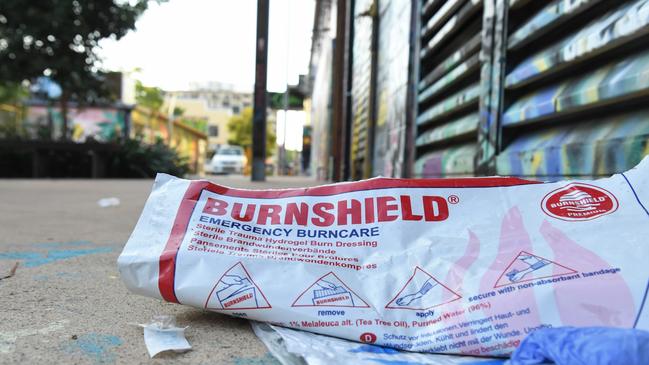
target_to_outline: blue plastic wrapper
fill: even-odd
[[[510,365],[531,365],[553,363],[560,365],[610,365],[614,364],[635,365],[644,365],[649,364],[649,332],[633,329],[598,327],[578,328],[568,327],[541,329],[533,332],[521,343],[519,348],[511,355]]]

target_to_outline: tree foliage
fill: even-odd
[[[173,116],[175,117],[179,117],[183,116],[186,110],[185,109],[185,108],[175,106],[173,110]]]
[[[10,82],[0,82],[0,104],[8,104],[15,105],[21,100],[25,98],[30,94],[27,88],[20,83]]]
[[[189,172],[189,167],[187,159],[179,155],[176,150],[166,145],[162,139],[158,139],[152,144],[148,144],[139,139],[126,139],[119,142],[119,148],[111,160],[111,164],[110,169],[116,177],[123,177],[150,178],[155,177],[156,173],[166,173],[181,177]]]
[[[252,132],[253,110],[249,107],[244,109],[240,115],[234,115],[229,119],[228,124],[229,135],[228,144],[237,145],[247,148],[252,148]],[[275,131],[267,129],[266,137],[266,156],[269,157],[274,154],[276,147],[276,138]]]
[[[72,100],[81,103],[90,103],[114,98],[107,86],[106,77],[98,68],[100,59],[97,53],[100,39],[108,38],[119,39],[135,26],[136,19],[147,9],[148,0],[123,1],[119,0],[50,0],[44,1],[0,0],[0,82],[19,84],[43,75],[48,76],[62,87],[60,101],[64,119],[64,138],[67,134],[67,103]]]
[[[205,133],[207,132],[207,128],[208,124],[207,120],[205,118],[191,117],[185,117],[183,116],[178,118],[178,119],[181,123],[191,127]]]
[[[0,82],[0,138],[5,139],[17,139],[23,137],[26,131],[22,119],[25,113],[25,107],[20,105],[18,102],[27,97],[29,93],[26,87],[18,83]]]
[[[158,112],[162,106],[164,102],[164,98],[162,90],[156,87],[148,87],[143,85],[140,81],[136,81],[136,100],[137,104],[141,105],[149,109],[153,112]]]
[[[43,1],[1,0],[0,5],[0,80],[18,82],[35,78],[44,74],[50,77],[59,84],[67,95],[80,101],[89,100],[101,96],[103,80],[97,68],[99,57],[96,51],[100,40],[108,37],[118,39],[134,28],[137,18],[147,9],[148,0],[126,1],[96,0],[53,0]]]

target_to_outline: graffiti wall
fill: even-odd
[[[330,161],[331,149],[330,141],[331,137],[331,73],[333,51],[331,42],[323,44],[322,51],[314,83],[314,90],[312,96],[310,112],[314,135],[313,142],[313,151],[311,159],[312,173],[319,179],[328,179],[331,175],[331,165]]]
[[[126,124],[125,120],[127,111],[122,109],[107,107],[88,107],[86,108],[69,108],[67,117],[70,139],[76,142],[84,142],[89,139],[105,142],[113,140],[123,135]],[[25,127],[30,138],[36,139],[50,136],[54,139],[58,139],[62,137],[63,133],[63,120],[60,108],[49,107],[45,106],[28,106],[25,121]]]
[[[543,50],[527,58],[513,69],[506,78],[506,86],[511,87],[537,79],[553,69],[564,65],[593,53],[600,52],[604,49],[622,41],[629,36],[641,36],[647,33],[646,27],[649,23],[649,0],[638,0],[627,4],[606,14],[601,18],[590,23],[578,32]],[[510,43],[515,45],[536,30],[539,25],[533,22],[523,27],[510,38]],[[545,18],[538,18],[538,22],[550,20]]]
[[[623,60],[610,63],[590,73],[567,80],[527,95],[519,100],[507,109],[504,115],[503,124],[507,126],[516,125],[531,120],[555,114],[617,98],[629,96],[635,93],[645,92],[649,87],[649,50]]]
[[[596,120],[589,120],[573,125],[560,125],[528,134],[514,141],[497,157],[498,174],[530,177],[538,177],[548,180],[570,177],[589,177],[604,176],[624,171],[640,162],[642,157],[649,154],[649,111],[645,110]]]
[[[349,152],[351,179],[379,176],[401,177],[410,167],[414,177],[429,177],[498,174],[553,179],[575,176],[601,176],[629,169],[648,153],[647,136],[649,123],[649,0],[605,1],[583,0],[576,1],[468,0],[459,1],[357,0],[352,3],[353,41],[350,46],[352,86],[349,121],[351,125],[349,146],[331,146],[331,53],[336,46],[333,27],[315,27],[329,30],[327,34],[316,32],[310,72],[313,89],[311,104],[313,127],[313,167],[320,177],[330,176],[329,165],[332,149],[341,148]],[[416,116],[411,125],[406,125],[408,84],[414,77]],[[409,55],[417,52],[414,69],[417,74],[409,78]],[[407,146],[406,130],[412,130],[415,141]],[[419,11],[414,23],[410,19],[414,3]],[[414,165],[404,166],[405,156],[414,156]],[[416,36],[409,34],[412,23],[419,26]],[[417,38],[417,44],[410,44],[411,39]]]
[[[131,115],[132,120],[131,137],[136,138],[140,138],[149,143],[154,143],[156,139],[161,139],[165,141],[169,140],[169,121],[161,116],[154,114],[143,108],[138,108],[133,110],[132,117]]]
[[[493,0],[475,1],[482,6],[479,59],[462,49],[471,49],[474,38],[466,37],[466,42],[448,45],[459,49],[448,56],[436,40],[444,27],[435,26],[435,21],[452,13],[459,19],[463,11],[458,2],[424,2],[422,12],[422,46],[418,103],[415,175],[424,177],[472,174],[489,174],[510,175],[551,180],[572,177],[592,177],[605,176],[630,169],[649,153],[649,112],[647,106],[649,92],[649,0],[607,1],[570,1],[556,0],[545,2]],[[477,67],[481,69],[476,83],[461,85],[460,79]],[[461,113],[475,100],[479,100],[479,113]],[[477,146],[470,143],[477,135]]]
[[[374,145],[372,169],[372,176],[402,177],[404,173],[404,167],[406,132],[406,101],[408,77],[409,47],[409,32],[411,16],[411,2],[407,0],[394,0],[392,1],[379,1],[379,24],[377,66],[377,106],[376,123],[374,133]]]
[[[497,174],[537,177],[546,180],[577,176],[582,177],[604,176],[630,169],[649,153],[647,142],[649,135],[649,112],[646,108],[646,101],[649,94],[649,50],[644,43],[636,43],[649,35],[649,0],[605,3],[611,8],[590,19],[553,42],[548,42],[540,47],[529,47],[529,55],[513,66],[505,79],[505,95],[510,101],[502,116],[502,127],[506,142],[497,160]],[[525,23],[509,37],[509,50],[515,52],[526,42],[531,43],[536,35],[557,23],[560,18],[564,21],[579,20],[579,13],[589,2],[577,2],[568,7],[561,7],[562,2],[554,1]]]
[[[474,172],[473,165],[476,152],[476,146],[473,142],[461,145],[454,146],[427,153],[421,156],[415,163],[414,169],[418,177],[425,178],[452,177],[457,177],[472,176]]]
[[[415,121],[417,134],[415,142],[416,157],[412,172],[415,177],[439,177],[471,175],[475,173],[474,161],[477,151],[476,145],[478,129],[482,116],[487,114],[480,101],[486,99],[491,93],[490,86],[481,80],[491,80],[490,53],[481,53],[481,49],[491,47],[484,39],[490,40],[491,35],[481,31],[483,22],[494,20],[487,17],[483,20],[483,8],[488,7],[493,1],[470,0],[466,1],[425,2],[421,12],[421,28],[420,35],[421,47],[417,101],[418,113]]]

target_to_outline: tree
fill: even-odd
[[[96,52],[99,41],[108,37],[118,40],[135,27],[136,19],[147,9],[148,0],[123,1],[115,0],[52,0],[44,1],[0,0],[0,81],[5,82],[21,83],[43,75],[48,76],[61,86],[62,92],[59,100],[63,117],[63,125],[64,138],[67,138],[67,104],[72,100],[82,103],[90,103],[110,97],[105,81],[105,76],[98,68],[100,59]]]
[[[204,133],[208,132],[207,131],[207,127],[208,123],[207,119],[201,117],[197,117],[185,116],[186,109],[178,106],[174,107],[172,112],[173,118],[183,124],[198,130]]]
[[[0,104],[10,104],[14,105],[29,95],[29,92],[26,87],[19,83],[4,82],[0,82]]]
[[[185,109],[181,107],[174,107],[173,112],[173,116],[176,117],[180,117],[184,115],[185,111]]]
[[[233,115],[228,122],[228,128],[230,135],[228,141],[229,144],[241,146],[245,148],[252,148],[252,131],[253,109],[248,107],[243,109],[242,113],[239,115]],[[268,129],[266,135],[266,156],[269,157],[274,154],[276,147],[276,138],[275,131]]]
[[[156,87],[149,87],[145,86],[138,80],[136,83],[136,102],[140,105],[148,108],[153,113],[158,113],[164,102],[164,98],[162,90]]]
[[[19,106],[19,101],[25,98],[29,95],[27,88],[20,84],[16,83],[0,83],[0,138],[19,138],[24,135],[25,129],[22,121],[25,111],[24,106]]]
[[[177,119],[179,120],[179,122],[185,125],[189,126],[202,132],[205,133],[207,132],[207,128],[208,124],[207,120],[205,118],[193,117],[181,117]]]

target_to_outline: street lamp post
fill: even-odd
[[[251,181],[265,181],[266,139],[266,126],[267,94],[266,90],[267,76],[268,31],[269,15],[269,0],[258,0],[257,11],[256,61],[253,114],[252,139],[252,168]]]

